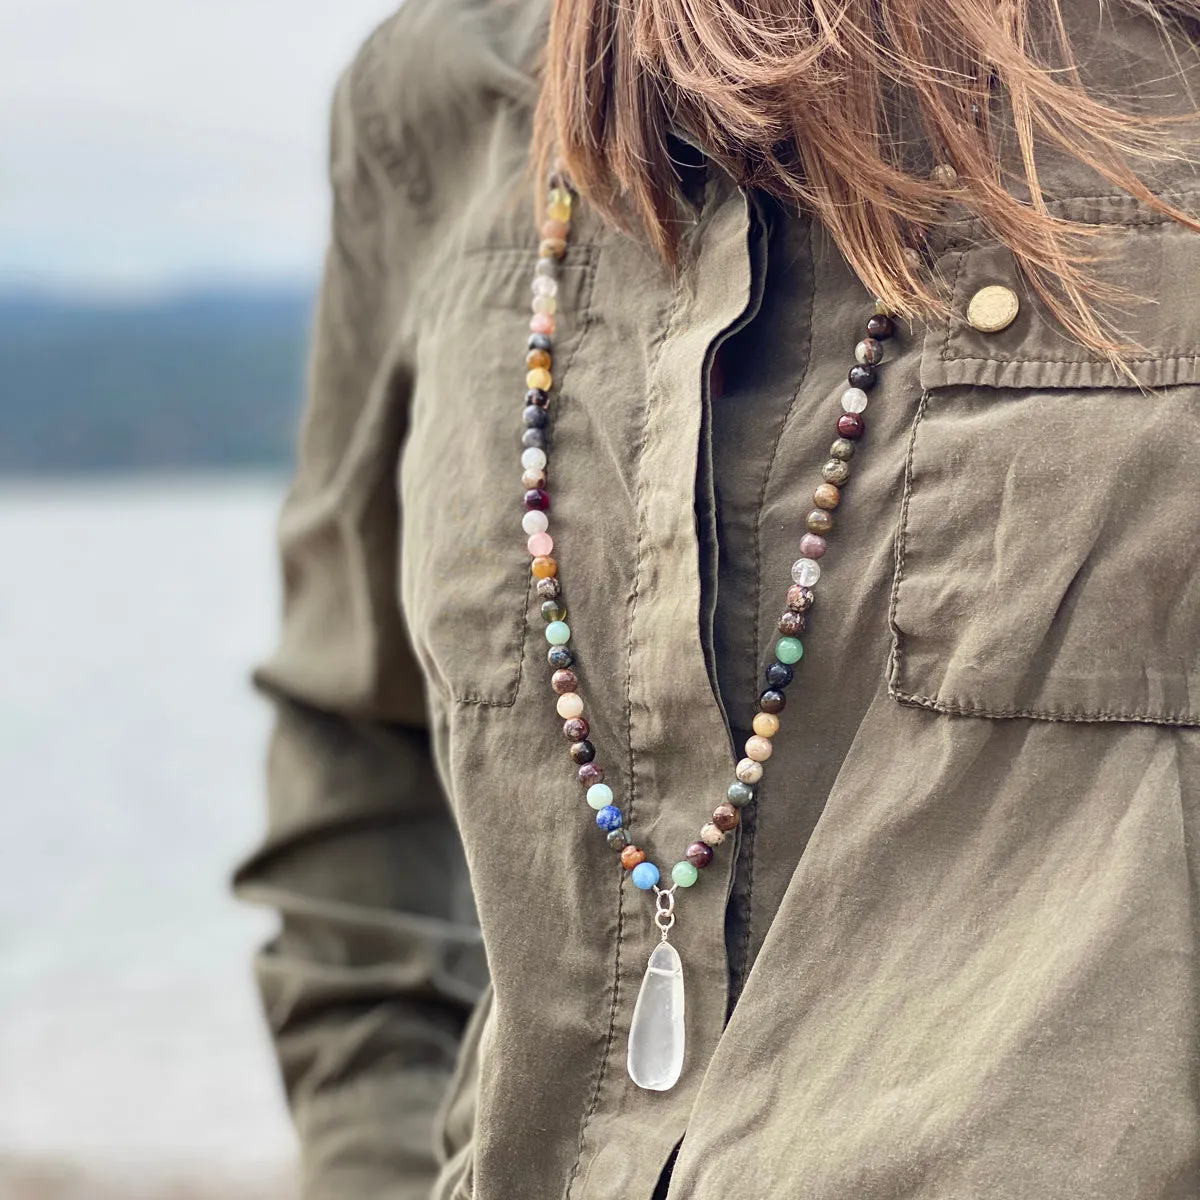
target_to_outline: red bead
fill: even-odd
[[[686,860],[699,869],[707,867],[713,861],[713,848],[703,842],[697,841],[689,846],[685,853]]]
[[[712,822],[717,828],[724,832],[729,832],[738,825],[740,818],[738,810],[730,804],[723,803],[714,810]]]
[[[580,783],[585,787],[589,787],[594,784],[604,782],[605,773],[602,767],[594,762],[590,762],[579,767],[578,776]]]
[[[548,493],[542,489],[536,488],[527,491],[524,496],[524,505],[527,510],[535,510],[544,511],[549,508],[550,500]]]
[[[855,413],[845,413],[838,419],[837,427],[838,435],[851,441],[860,439],[865,431],[865,423],[861,414]]]
[[[805,612],[811,608],[815,600],[815,594],[812,589],[796,584],[789,586],[787,594],[787,602],[790,609],[797,612]]]
[[[590,729],[589,723],[582,716],[565,721],[563,725],[563,734],[569,742],[581,742],[587,739]]]
[[[621,853],[621,863],[625,870],[631,871],[647,859],[644,851],[638,847],[630,845],[624,848]]]
[[[894,332],[894,323],[888,315],[882,314],[876,314],[869,319],[866,327],[868,336],[881,340],[891,337]]]

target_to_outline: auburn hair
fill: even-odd
[[[860,280],[897,315],[908,318],[945,314],[947,302],[913,250],[953,198],[1011,251],[1025,276],[1075,338],[1116,361],[1130,349],[1102,311],[1102,301],[1118,298],[1096,281],[1087,244],[1096,227],[1061,219],[1048,206],[1038,174],[1046,149],[1071,156],[1150,208],[1199,231],[1200,221],[1154,192],[1144,177],[1146,164],[1167,157],[1188,158],[1196,113],[1179,47],[1194,47],[1200,0],[1121,0],[1130,19],[1155,21],[1163,40],[1163,69],[1153,87],[1168,90],[1170,112],[1156,115],[1101,95],[1085,85],[1060,0],[552,0],[534,137],[541,177],[556,155],[581,193],[610,221],[626,229],[642,228],[665,261],[677,263],[681,250],[680,183],[667,133],[681,130],[729,174],[819,218]]]

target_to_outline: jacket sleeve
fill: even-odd
[[[279,649],[255,677],[277,712],[268,765],[269,823],[264,843],[236,874],[237,893],[280,913],[280,931],[257,958],[257,977],[301,1143],[304,1200],[425,1200],[438,1167],[433,1125],[466,1018],[484,982],[485,970],[461,846],[431,761],[431,719],[399,609],[398,466],[412,381],[404,346],[407,281],[395,260],[404,221],[387,208],[387,182],[365,147],[347,75],[335,98],[331,161],[335,216],[311,352],[310,389],[296,475],[280,523],[285,612]]]

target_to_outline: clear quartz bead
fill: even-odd
[[[628,1044],[628,1072],[632,1081],[644,1090],[667,1091],[673,1087],[681,1076],[685,1049],[685,1001],[682,963],[674,946],[664,940],[652,952],[634,1010]]]
[[[845,390],[841,397],[841,405],[844,411],[850,413],[859,413],[864,412],[868,404],[868,397],[866,392],[860,388],[852,387]]]
[[[794,583],[804,587],[813,587],[819,580],[821,572],[820,566],[816,560],[809,558],[800,558],[793,564],[791,572]]]

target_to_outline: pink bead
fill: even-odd
[[[827,542],[825,538],[819,535],[807,532],[801,539],[799,544],[800,554],[804,557],[815,559],[820,558],[827,551]]]
[[[528,538],[527,547],[530,554],[535,557],[550,555],[554,545],[553,539],[549,533],[543,531],[534,533]]]
[[[555,333],[556,323],[555,318],[551,315],[538,313],[534,315],[530,322],[530,329],[533,333],[537,333],[551,336]]]

